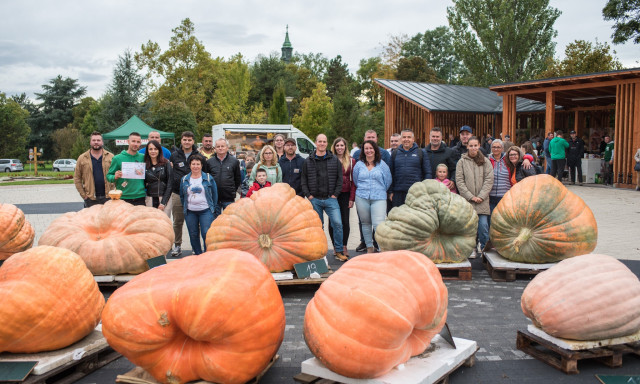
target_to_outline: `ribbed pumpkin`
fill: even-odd
[[[440,182],[433,180],[425,180],[416,183],[410,188],[404,205],[394,208],[390,211],[386,220],[377,227],[375,235],[378,244],[383,251],[400,250],[410,250],[424,254],[436,263],[454,263],[466,260],[475,246],[478,218],[472,206],[463,197],[452,193]]]
[[[534,324],[552,336],[576,340],[598,340],[630,335],[640,330],[640,282],[635,274],[617,259],[605,255],[589,254],[566,259],[534,278],[524,290],[521,301],[522,309],[525,315],[532,320]]]
[[[33,353],[60,349],[73,344],[92,332],[99,322],[104,303],[104,298],[92,276],[79,256],[69,250],[46,246],[40,246],[15,254],[4,262],[0,269],[0,352],[25,353]]]
[[[10,204],[4,204],[0,203],[0,260],[5,260],[15,253],[24,251],[32,246],[35,234],[33,228],[26,219],[24,213],[14,205]]]
[[[409,251],[397,251],[363,255],[349,261],[323,283],[307,306],[304,322],[304,336],[309,349],[327,368],[341,375],[353,378],[374,378],[389,372],[392,368],[425,351],[431,340],[444,326],[446,319],[448,294],[437,267],[421,254]]]
[[[491,215],[490,239],[493,245],[504,258],[517,262],[532,263],[547,263],[554,262],[574,256],[588,254],[594,250],[597,242],[597,226],[594,215],[582,199],[567,189],[561,182],[549,175],[538,175],[524,179],[513,186],[504,196]]]
[[[66,213],[52,222],[39,239],[39,245],[51,245],[69,249],[79,254],[94,275],[109,275],[126,273],[137,274],[148,270],[147,259],[166,254],[173,244],[174,234],[171,220],[161,210],[143,206],[134,206],[122,200],[112,200],[102,205],[98,205],[75,212]]]
[[[109,344],[133,363],[145,369],[159,381],[166,383],[182,383],[198,379],[219,383],[245,383],[264,369],[277,351],[283,339],[285,324],[284,306],[277,285],[263,264],[252,255],[245,252],[227,249],[186,258],[155,268],[136,277],[115,292],[109,299],[103,313],[103,332]]]
[[[327,254],[327,240],[319,217],[308,200],[296,195],[295,190],[285,183],[278,183],[270,187],[259,190],[249,198],[243,198],[227,207],[211,226],[206,237],[207,250],[231,248],[249,252],[262,261],[271,272],[279,272],[293,269],[293,264],[319,259]]]

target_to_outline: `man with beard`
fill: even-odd
[[[297,147],[295,139],[291,138],[286,138],[284,142],[284,155],[278,161],[282,171],[282,181],[290,185],[296,192],[298,196],[304,197],[301,185],[301,173],[304,160],[300,155],[296,153],[296,147]]]
[[[122,167],[122,163],[144,163],[144,156],[138,152],[141,145],[141,138],[140,134],[136,132],[129,133],[128,144],[128,149],[113,157],[111,165],[107,174],[107,181],[116,183],[116,189],[123,191],[121,199],[133,205],[146,205],[145,199],[146,193],[144,182],[144,172],[142,173],[143,177],[134,179],[127,179],[123,178]]]
[[[74,174],[74,183],[78,192],[84,201],[85,208],[98,204],[104,204],[108,199],[107,197],[108,191],[114,188],[113,184],[109,183],[106,176],[114,156],[111,152],[103,149],[103,139],[101,133],[94,131],[90,137],[90,149],[78,157]]]
[[[460,159],[462,155],[468,152],[467,145],[469,139],[473,136],[472,129],[470,126],[465,125],[460,128],[460,142],[457,143],[456,147],[453,148],[454,152],[454,161],[457,163]]]
[[[206,160],[209,160],[215,153],[215,151],[213,145],[213,141],[212,134],[208,133],[205,133],[202,138],[202,146],[200,149],[199,153],[204,156]]]
[[[433,127],[430,132],[430,142],[425,149],[430,161],[431,169],[431,175],[435,178],[437,166],[440,164],[445,164],[448,168],[450,179],[455,180],[456,165],[457,165],[456,161],[454,160],[455,154],[453,149],[448,147],[442,140],[442,130],[438,127]]]

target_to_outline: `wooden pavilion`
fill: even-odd
[[[502,133],[510,133],[512,137],[517,137],[517,132],[532,123],[522,119],[518,111],[517,100],[522,98],[545,103],[544,126],[545,133],[561,129],[566,133],[570,129],[575,130],[580,137],[586,138],[587,148],[594,151],[605,133],[611,134],[614,141],[614,186],[630,188],[635,185],[637,175],[633,170],[634,164],[633,156],[640,145],[640,68],[538,80],[492,86],[488,88],[503,98]]]

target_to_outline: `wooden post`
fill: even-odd
[[[551,91],[546,91],[546,98],[545,121],[545,137],[549,133],[555,131],[555,92]]]
[[[34,161],[35,176],[38,176],[38,151],[37,147],[35,147],[33,148],[34,152],[34,158],[33,163]]]

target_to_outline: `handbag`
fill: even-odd
[[[640,162],[636,162],[635,166],[634,167],[634,171],[639,172],[640,172]]]

